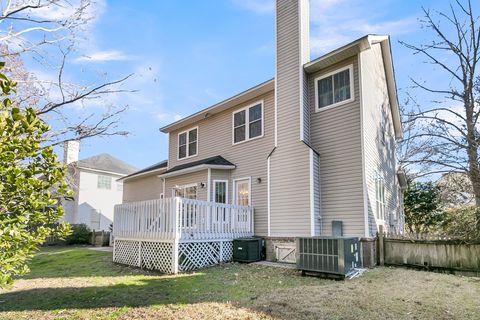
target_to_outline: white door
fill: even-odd
[[[236,180],[234,184],[235,196],[235,204],[238,205],[245,206],[249,206],[250,204],[250,180],[248,179],[243,179],[241,180]]]

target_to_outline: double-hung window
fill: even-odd
[[[258,138],[263,136],[263,102],[259,102],[254,104],[243,109],[237,111],[233,113],[233,144]]]
[[[197,155],[198,147],[198,128],[194,128],[180,133],[179,132],[178,139],[178,159],[182,159],[195,156]]]
[[[381,177],[377,172],[375,178],[376,201],[376,216],[377,220],[384,221],[385,221],[385,213],[386,209],[385,196],[385,185],[383,177]]]
[[[331,107],[349,102],[354,99],[353,86],[353,65],[351,65],[315,79],[316,105],[316,111],[322,110],[322,108]]]

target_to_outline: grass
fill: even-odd
[[[480,279],[401,269],[379,268],[369,271],[359,278],[353,280],[339,281],[325,280],[313,277],[302,277],[295,271],[254,265],[236,264],[227,264],[192,273],[172,276],[116,265],[111,262],[111,253],[95,251],[85,248],[43,248],[31,262],[32,273],[15,282],[13,287],[0,292],[0,319],[208,319],[429,319],[480,319]]]

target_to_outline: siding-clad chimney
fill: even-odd
[[[309,0],[276,0],[276,88],[275,92],[276,114],[276,148],[270,159],[270,185],[269,236],[295,236],[311,234],[311,150],[304,142],[309,142],[309,115],[306,79],[303,66],[309,59]]]
[[[64,142],[64,156],[63,161],[65,165],[67,165],[73,162],[77,162],[79,158],[79,153],[80,141],[78,140],[69,140]]]

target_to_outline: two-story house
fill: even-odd
[[[86,224],[91,230],[110,230],[110,225],[113,221],[114,205],[122,203],[123,187],[123,182],[117,180],[137,170],[136,168],[110,155],[105,153],[79,160],[79,141],[72,140],[65,143],[64,148],[64,162],[67,166],[67,180],[74,193],[73,199],[63,201],[65,213],[62,220],[72,224]]]
[[[169,197],[178,196],[218,202],[254,206],[254,234],[266,238],[269,259],[275,259],[276,248],[293,245],[296,236],[334,235],[373,237],[379,224],[388,229],[403,230],[403,212],[401,204],[401,183],[405,180],[397,172],[395,153],[396,141],[402,134],[389,36],[368,35],[315,59],[310,61],[309,40],[309,0],[276,0],[275,77],[203,110],[163,127],[161,131],[169,136],[168,160],[156,175],[156,190],[151,197]],[[137,182],[136,195],[124,194],[124,201],[146,200],[140,191],[142,175],[152,171],[147,169],[130,180]]]

